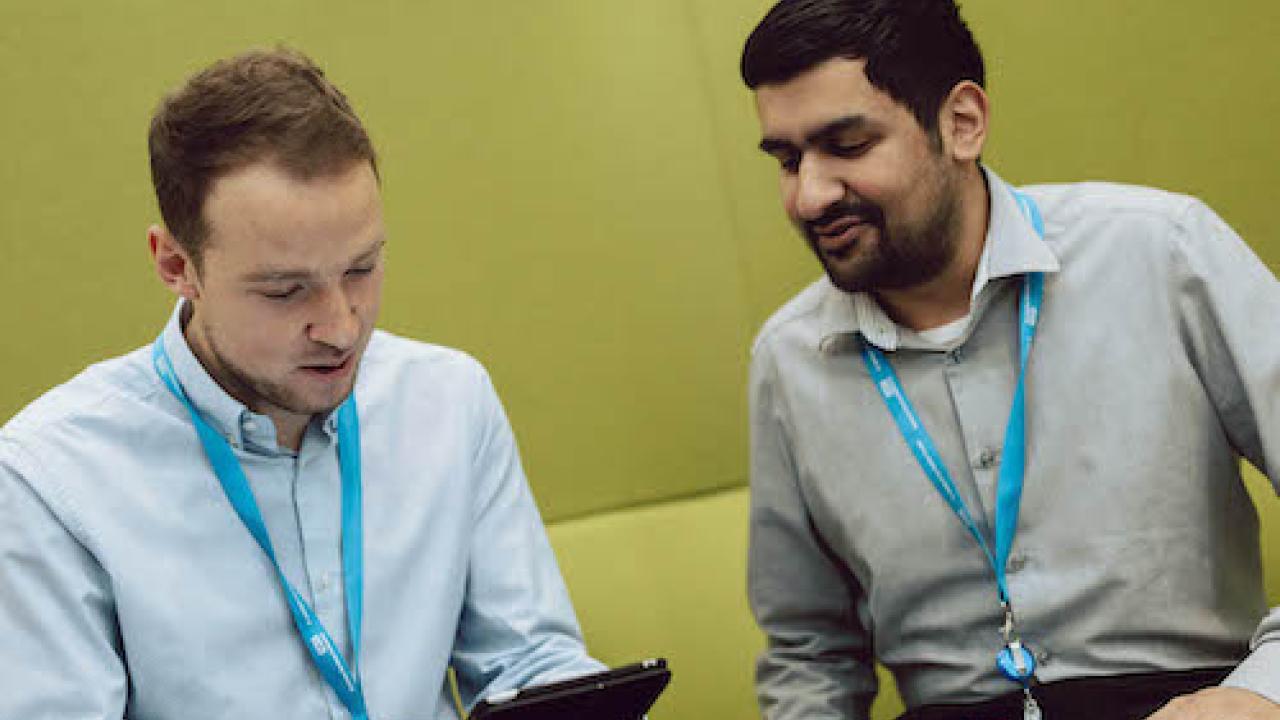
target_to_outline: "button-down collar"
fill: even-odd
[[[183,310],[185,302],[179,300],[163,332],[163,343],[177,378],[187,396],[208,423],[234,447],[268,454],[289,453],[288,449],[278,446],[275,423],[267,415],[253,412],[242,403],[232,397],[215,381],[192,351],[183,332]],[[313,423],[322,429],[327,441],[336,441],[336,410],[316,418]]]

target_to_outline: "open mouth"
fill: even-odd
[[[354,365],[354,355],[345,357],[341,362],[335,363],[322,363],[305,365],[301,366],[301,370],[305,373],[314,377],[323,378],[333,378],[340,377],[347,374]]]

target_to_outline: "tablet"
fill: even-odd
[[[498,694],[481,701],[473,710],[469,720],[640,720],[668,684],[671,674],[664,659],[657,658],[576,678]]]

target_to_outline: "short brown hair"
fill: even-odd
[[[151,121],[148,140],[152,177],[162,218],[171,233],[199,266],[201,252],[209,230],[202,211],[212,183],[226,174],[256,162],[269,161],[296,177],[307,179],[345,169],[352,162],[368,160],[376,171],[376,154],[367,133],[343,93],[332,84],[317,65],[302,53],[284,47],[271,50],[255,50],[219,61],[200,72],[162,100]]]

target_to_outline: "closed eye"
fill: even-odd
[[[263,291],[259,294],[269,299],[282,301],[290,299],[296,296],[302,289],[300,285],[296,285],[284,290],[274,291]]]
[[[800,153],[783,149],[768,152],[778,163],[783,172],[793,174],[798,171],[800,160]]]
[[[837,157],[848,158],[856,157],[866,152],[872,146],[869,141],[864,141],[853,143],[832,143],[825,148],[828,153]]]

